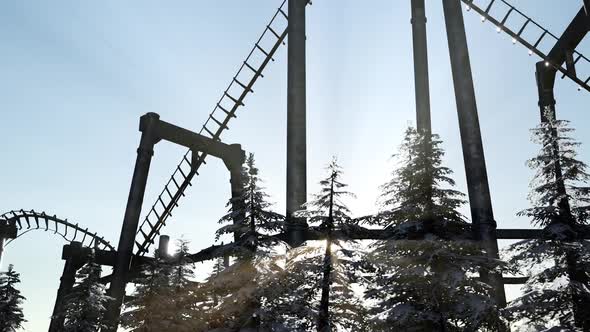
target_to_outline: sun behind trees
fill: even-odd
[[[342,182],[342,170],[334,158],[327,168],[327,177],[320,181],[320,193],[313,195],[314,199],[305,204],[305,209],[297,213],[298,217],[307,218],[312,229],[326,234],[326,239],[318,244],[306,243],[300,247],[291,249],[286,256],[286,264],[284,274],[273,279],[273,283],[267,289],[269,293],[269,316],[264,324],[274,331],[367,331],[366,312],[360,296],[353,289],[355,277],[356,257],[359,253],[355,249],[355,244],[332,237],[332,231],[345,229],[356,223],[343,199],[354,195],[346,190],[347,185]]]
[[[343,180],[342,170],[334,159],[328,166],[326,176],[319,182],[320,190],[296,215],[309,223],[309,234],[320,239],[292,248],[281,241],[285,218],[273,210],[251,153],[243,168],[242,196],[228,201],[228,213],[221,218],[216,240],[231,238],[231,244],[219,246],[212,271],[204,281],[196,280],[186,241],[180,242],[179,249],[172,257],[156,257],[154,264],[147,266],[124,315],[124,325],[134,331],[208,331],[223,332],[246,331],[288,332],[437,331],[508,331],[508,324],[524,320],[540,328],[547,324],[546,316],[560,320],[560,326],[573,329],[579,315],[575,308],[587,295],[588,245],[577,236],[580,226],[588,221],[590,188],[578,184],[588,179],[584,164],[574,159],[576,144],[564,134],[570,132],[562,122],[552,122],[535,130],[544,150],[528,164],[538,169],[533,207],[521,212],[546,229],[547,239],[519,243],[512,248],[516,253],[509,262],[525,269],[544,260],[555,259],[555,266],[528,273],[531,277],[525,286],[526,294],[502,311],[493,300],[493,288],[479,279],[480,272],[500,272],[508,270],[505,263],[489,257],[473,237],[471,225],[459,210],[466,202],[462,193],[456,190],[451,170],[443,165],[444,152],[438,135],[425,136],[412,128],[407,129],[397,157],[399,162],[389,181],[382,186],[378,214],[355,219],[346,204],[347,197],[353,197]],[[360,223],[383,229],[386,239],[378,241],[354,241],[350,235],[361,228]],[[560,194],[554,175],[558,163],[566,184],[566,195]],[[565,285],[556,282],[565,276],[571,281]],[[555,163],[556,150],[560,159]]]

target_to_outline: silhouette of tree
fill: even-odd
[[[95,262],[93,251],[88,258],[88,262],[77,272],[76,276],[77,282],[71,293],[65,297],[63,311],[64,323],[63,332],[96,332],[105,326],[100,322],[106,310],[107,302],[112,299],[106,295],[105,286],[100,282],[101,270],[101,266]]]
[[[16,287],[20,282],[20,274],[15,271],[12,263],[8,268],[7,272],[0,273],[0,332],[13,332],[22,328],[22,324],[26,322],[22,309],[22,304],[25,299]]]
[[[531,207],[519,212],[518,215],[529,217],[534,225],[544,227],[544,239],[521,241],[510,246],[506,251],[510,264],[515,270],[528,276],[528,280],[522,288],[524,295],[511,302],[506,311],[513,320],[536,326],[540,329],[555,327],[590,330],[590,285],[589,281],[590,267],[590,244],[582,238],[583,226],[589,223],[590,199],[589,175],[586,164],[578,160],[576,150],[580,144],[571,137],[573,130],[568,121],[558,120],[551,114],[545,114],[548,121],[539,125],[532,130],[533,141],[541,146],[539,153],[527,162],[528,166],[537,171],[531,183],[532,190],[529,196]]]
[[[500,317],[498,308],[491,297],[491,287],[477,279],[475,275],[481,268],[492,269],[498,267],[498,262],[487,257],[479,245],[471,239],[471,229],[465,218],[458,210],[464,202],[462,193],[451,188],[456,184],[451,177],[452,171],[442,165],[443,150],[438,135],[426,135],[408,127],[400,149],[399,166],[393,171],[391,180],[382,186],[381,212],[368,220],[369,224],[385,227],[390,235],[388,240],[376,242],[367,258],[375,270],[366,292],[366,298],[375,304],[371,308],[373,331],[474,331],[478,330],[502,331],[505,327]]]
[[[355,244],[350,244],[332,237],[332,233],[337,230],[344,230],[357,223],[350,215],[348,207],[344,203],[342,198],[355,196],[346,190],[347,185],[341,182],[342,171],[334,158],[327,168],[328,176],[320,181],[320,192],[314,196],[313,200],[305,204],[305,209],[296,213],[297,217],[307,218],[313,230],[320,231],[326,235],[325,247],[304,246],[292,249],[287,255],[287,261],[284,273],[275,276],[267,290],[266,312],[262,319],[265,325],[277,330],[304,331],[316,330],[321,332],[338,330],[365,331],[366,327],[364,307],[352,288],[354,251],[350,248]]]

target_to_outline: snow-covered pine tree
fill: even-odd
[[[271,292],[267,297],[266,310],[262,318],[264,325],[279,330],[283,328],[292,331],[366,331],[365,312],[361,300],[353,290],[353,244],[333,238],[332,233],[336,230],[345,230],[356,223],[350,215],[351,214],[343,199],[354,195],[346,190],[347,185],[341,181],[342,170],[334,158],[327,168],[328,176],[320,181],[320,192],[314,196],[313,200],[305,204],[305,209],[296,213],[297,217],[306,218],[312,227],[326,235],[326,245],[314,246],[308,245],[293,249],[288,254],[285,272],[276,276],[267,291]]]
[[[250,152],[243,168],[243,187],[242,196],[237,198],[240,204],[235,204],[234,200],[228,201],[229,210],[227,214],[221,218],[219,222],[224,225],[217,232],[216,237],[218,241],[221,236],[239,234],[239,238],[222,254],[238,257],[231,266],[225,266],[211,275],[203,286],[208,292],[216,306],[211,310],[209,320],[212,328],[230,328],[253,327],[258,326],[258,313],[261,309],[261,292],[264,287],[265,279],[274,271],[278,269],[274,261],[275,247],[281,243],[271,236],[283,230],[284,217],[270,210],[272,204],[268,200],[269,196],[261,185],[261,180],[258,169],[255,165],[254,155]],[[233,220],[237,216],[241,216],[241,220]]]
[[[581,238],[585,227],[590,220],[590,188],[588,184],[590,177],[587,171],[587,165],[577,159],[576,148],[580,145],[571,136],[573,130],[565,120],[556,120],[554,114],[548,113],[544,117],[548,120],[532,130],[533,141],[541,146],[540,152],[527,162],[528,166],[537,171],[531,183],[532,190],[529,196],[531,207],[518,213],[519,216],[529,217],[534,225],[544,228],[544,238],[519,242],[506,249],[510,265],[530,278],[522,288],[524,295],[511,302],[506,310],[512,320],[535,326],[539,329],[558,327],[574,330],[590,330],[590,244]]]
[[[9,264],[7,272],[0,272],[0,332],[14,332],[22,328],[22,325],[25,321],[21,305],[25,299],[16,287],[20,282],[20,274],[15,271],[13,265]]]
[[[170,312],[174,306],[170,284],[170,268],[163,258],[156,254],[154,259],[151,263],[144,266],[140,276],[135,282],[135,290],[130,301],[125,304],[127,309],[121,316],[121,326],[133,332],[146,332],[169,331],[171,327],[171,318]]]
[[[219,220],[219,223],[226,225],[217,230],[216,236],[217,240],[224,235],[240,234],[240,238],[233,251],[247,255],[257,251],[269,249],[278,242],[269,235],[282,231],[284,224],[284,216],[275,212],[270,209],[273,204],[268,201],[269,196],[261,185],[262,181],[259,174],[259,170],[255,164],[254,153],[249,153],[242,171],[243,188],[242,192],[242,196],[237,198],[241,204],[233,204],[235,199],[230,199],[227,205],[229,209],[228,213]],[[233,220],[237,216],[242,216],[241,220]]]
[[[439,136],[420,133],[409,127],[400,148],[399,165],[392,173],[392,179],[382,186],[381,211],[367,223],[386,228],[391,235],[388,240],[375,242],[367,259],[377,269],[364,296],[374,304],[371,308],[373,331],[502,331],[504,327],[498,308],[491,297],[491,287],[474,277],[481,268],[494,269],[500,263],[487,257],[479,245],[471,239],[470,226],[458,209],[464,203],[463,194],[451,188],[455,185],[451,170],[442,164],[443,150]]]
[[[170,317],[171,331],[188,332],[202,331],[206,329],[207,324],[205,315],[200,305],[204,299],[198,285],[195,281],[194,265],[192,261],[189,257],[189,242],[183,238],[177,241],[177,249],[170,261],[169,276],[169,285],[172,295],[170,313]]]
[[[152,263],[145,266],[140,277],[135,283],[136,287],[131,301],[126,304],[129,309],[122,316],[122,326],[131,330],[140,332],[161,331],[173,331],[184,332],[207,331],[207,323],[206,312],[203,307],[208,305],[207,300],[199,284],[194,281],[194,276],[193,264],[188,255],[188,241],[181,239],[178,242],[178,250],[170,257],[163,257],[156,251],[155,258]]]
[[[94,252],[90,252],[88,262],[76,273],[76,284],[72,291],[65,298],[63,312],[59,314],[64,318],[63,332],[97,332],[103,327],[102,318],[106,310],[107,302],[112,299],[106,295],[105,286],[100,282],[101,266],[95,262]]]

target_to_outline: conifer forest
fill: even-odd
[[[514,0],[438,0],[406,0],[401,8],[410,9],[408,44],[394,50],[405,55],[414,77],[391,77],[414,94],[412,108],[407,111],[400,91],[385,104],[391,119],[376,110],[384,103],[360,98],[364,78],[379,76],[362,66],[363,76],[322,78],[322,71],[344,65],[342,59],[310,57],[310,45],[317,47],[314,7],[326,8],[322,0],[276,0],[248,4],[262,7],[277,3],[265,25],[218,100],[199,128],[175,116],[186,116],[143,103],[141,113],[110,113],[106,127],[97,129],[100,119],[62,115],[87,125],[82,128],[57,127],[40,112],[33,117],[45,136],[13,135],[10,127],[28,126],[27,122],[9,120],[0,129],[14,140],[3,146],[3,190],[20,201],[22,179],[32,179],[24,186],[44,186],[34,175],[58,159],[54,152],[28,151],[30,162],[11,157],[33,141],[38,150],[45,150],[55,136],[76,144],[67,155],[93,156],[86,167],[60,165],[63,188],[53,185],[51,191],[66,191],[68,181],[83,182],[84,191],[70,191],[71,200],[60,206],[57,198],[42,193],[47,207],[89,205],[93,220],[100,219],[99,229],[40,210],[15,209],[0,215],[0,332],[38,331],[40,307],[53,309],[45,322],[49,332],[560,332],[590,332],[590,174],[585,121],[566,121],[558,102],[587,111],[587,103],[572,100],[565,90],[573,85],[582,94],[590,92],[590,61],[582,52],[590,24],[590,0],[573,0],[563,7],[579,9],[573,18],[556,11],[566,29],[553,33],[543,24],[543,8],[529,16]],[[480,87],[479,73],[493,74],[489,68],[473,70],[468,44],[492,45],[487,36],[475,41],[466,29],[474,12],[477,20],[529,53],[528,69],[534,70],[536,107],[513,102],[517,74],[504,75],[492,93]],[[197,59],[213,69],[224,48],[233,58],[237,41],[211,37]],[[43,243],[30,243],[26,250],[14,255],[12,242],[27,242],[25,235],[33,231],[54,236],[60,243],[61,259],[44,252]],[[144,21],[178,33],[189,20],[214,24],[206,16],[165,18],[168,8],[160,3],[155,18]],[[277,99],[264,88],[286,98],[285,126],[259,120],[277,114],[274,103],[248,108],[256,85],[258,102]],[[166,46],[184,39],[185,35],[145,32],[162,53],[180,53]],[[286,55],[284,90],[260,82]],[[378,193],[375,203],[357,184],[376,178],[378,164],[388,165],[387,176],[373,190]],[[125,169],[126,201],[111,192],[115,168]],[[493,213],[520,204],[512,217],[528,224],[518,229]],[[28,282],[54,278],[56,289],[38,291],[46,300],[40,301]],[[527,189],[520,186],[515,164],[497,162],[516,157],[529,176]],[[378,16],[377,9],[372,17],[360,15],[342,26],[360,30]],[[308,107],[308,101],[340,89],[342,99]],[[169,165],[171,147],[185,150],[170,176],[161,169]],[[500,180],[515,181],[492,206],[493,188]],[[536,117],[533,123],[520,114],[508,118],[500,105],[508,104]],[[37,16],[14,20],[14,31],[34,29]],[[492,118],[477,107],[493,100],[495,130],[481,125]],[[223,173],[227,182],[203,185],[199,179],[216,177],[208,169]],[[18,93],[10,84],[0,85],[0,101]],[[272,126],[286,132],[285,142],[264,134]],[[110,195],[101,201],[82,199],[94,190]],[[72,37],[80,21],[65,5],[60,15],[72,14]],[[196,205],[201,212],[188,216],[179,205]],[[203,73],[201,91],[218,83]],[[98,129],[103,149],[87,142]],[[121,122],[132,139],[114,137]],[[250,14],[227,12],[236,25]],[[530,142],[520,142],[521,128],[526,121]],[[58,278],[48,273],[47,264],[57,265],[62,274]],[[354,104],[347,93],[358,99],[362,115],[349,110]],[[46,57],[29,48],[17,57]],[[371,118],[371,144],[367,144],[365,118]],[[67,36],[51,47],[59,49],[76,38]],[[490,54],[490,64],[509,63],[514,57],[496,59]],[[448,119],[437,113],[445,107],[458,116]],[[390,160],[376,152],[375,145],[387,147]],[[188,199],[189,188],[200,193],[199,203]],[[38,203],[35,191],[29,189],[23,199]],[[175,225],[177,219],[191,219],[191,228]],[[514,146],[494,146],[497,135]],[[127,128],[126,117],[132,117],[135,125],[139,114],[139,127]],[[379,61],[375,50],[354,46]],[[492,163],[483,156],[491,149],[497,152]],[[92,42],[116,50],[107,39]],[[134,95],[114,99],[137,104]],[[322,28],[326,35],[342,33],[333,28]],[[348,172],[351,160],[364,166]],[[113,220],[109,212],[117,206],[119,219]],[[176,99],[183,92],[175,87],[169,89]],[[114,91],[121,88],[121,82],[106,84]],[[40,43],[14,39],[7,44]],[[338,6],[361,9],[343,0]],[[118,163],[109,170],[102,159]],[[22,100],[36,102],[25,90]],[[363,213],[358,213],[358,200],[365,202]],[[217,6],[196,0],[204,9]],[[153,191],[153,184],[164,184],[162,191]],[[353,141],[362,140],[363,155]],[[116,155],[124,141],[126,154]],[[33,275],[26,267],[39,264]],[[559,87],[558,77],[571,86]],[[364,42],[381,37],[364,35]],[[326,122],[316,124],[318,112]],[[442,98],[452,100],[451,106],[441,103]],[[276,198],[276,187],[286,195]],[[226,204],[221,214],[215,204]],[[437,60],[445,55],[444,69]],[[85,79],[93,75],[81,70]]]

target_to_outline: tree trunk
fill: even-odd
[[[333,203],[335,174],[333,172],[331,182],[329,212],[327,226],[327,234],[326,247],[324,257],[323,266],[322,291],[318,319],[317,332],[327,332],[331,331],[329,309],[329,297],[330,293],[332,265],[331,248],[332,242],[331,233],[334,225],[333,218]]]
[[[323,264],[323,270],[322,289],[320,306],[318,320],[318,332],[326,332],[331,331],[330,323],[329,308],[330,280],[332,269],[331,245],[332,243],[330,237],[328,237],[326,247]]]

